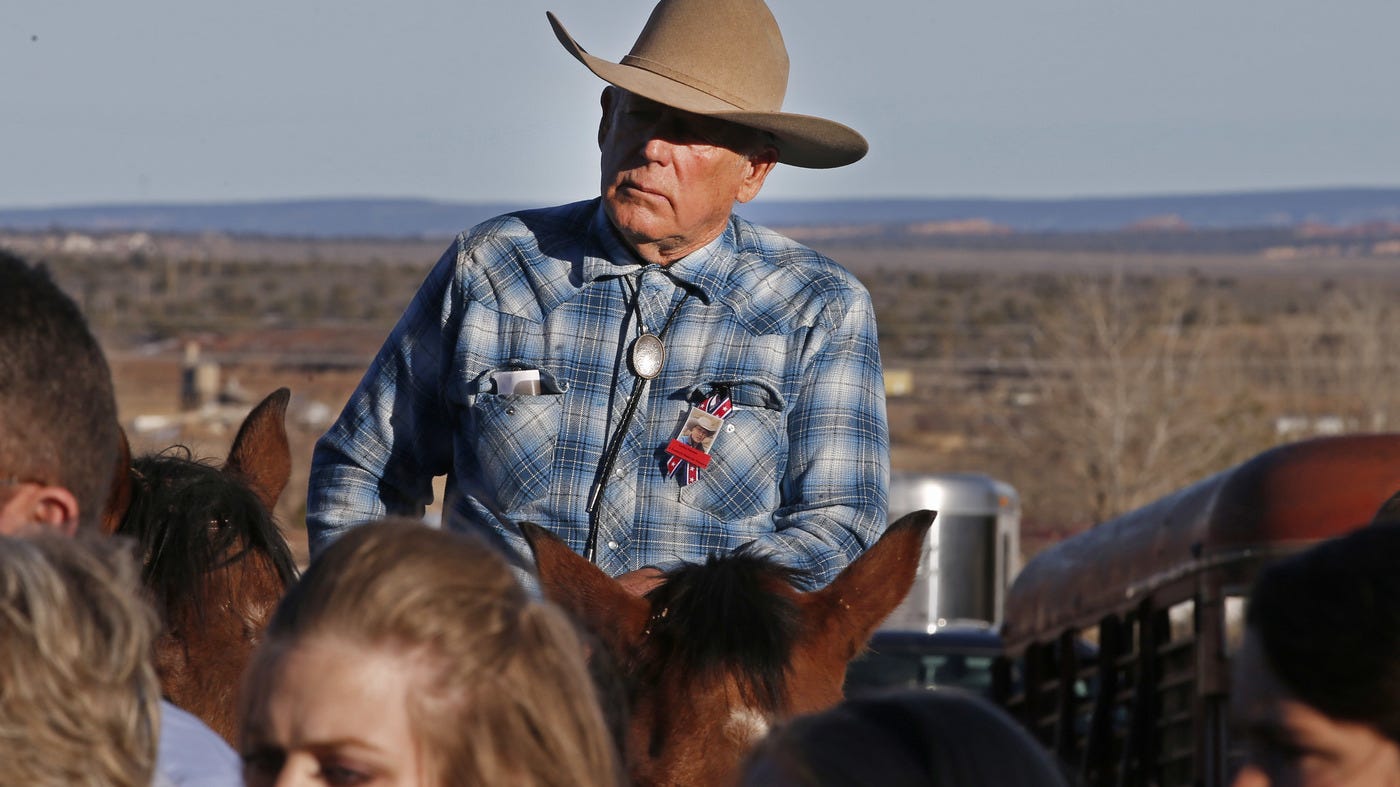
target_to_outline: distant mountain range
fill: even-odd
[[[849,226],[893,226],[973,221],[1013,232],[1104,232],[1138,226],[1202,229],[1277,228],[1311,224],[1350,226],[1371,223],[1400,223],[1400,188],[1343,188],[1257,192],[1065,199],[885,199],[805,201],[761,200],[741,207],[740,214],[762,224],[781,227]],[[0,210],[0,229],[23,231],[67,230],[89,232],[218,233],[320,238],[347,237],[419,238],[448,237],[486,218],[527,205],[368,198],[194,204],[113,204]]]

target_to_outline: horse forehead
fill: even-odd
[[[633,764],[633,775],[638,784],[676,785],[727,783],[729,775],[737,769],[744,754],[766,736],[774,721],[784,715],[764,710],[742,699],[732,676],[713,677],[675,685],[676,695],[662,690],[669,700],[657,695],[637,708],[632,721],[633,753],[639,757]]]
[[[222,581],[226,586],[235,588],[237,593],[247,604],[266,605],[275,605],[286,591],[286,586],[272,558],[264,553],[250,550],[246,553],[246,558],[210,574],[210,581]]]
[[[724,736],[735,744],[747,747],[753,745],[766,736],[771,727],[771,717],[760,709],[745,705],[731,708],[721,727]]]
[[[740,670],[717,669],[702,673],[687,673],[682,670],[669,670],[660,674],[658,680],[634,697],[633,719],[643,724],[672,729],[690,727],[711,730],[739,730],[753,727],[757,722],[766,725],[773,719],[784,716],[785,701],[775,708],[765,708],[751,697],[747,685],[750,679]]]
[[[240,553],[240,559],[211,570],[200,578],[202,596],[218,600],[218,607],[250,620],[265,622],[286,590],[276,566],[270,557],[260,552],[248,549]]]

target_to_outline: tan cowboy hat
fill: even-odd
[[[718,433],[723,420],[713,415],[705,413],[692,413],[690,420],[686,425],[684,431],[688,431],[694,426],[700,426],[712,434]]]
[[[807,168],[831,168],[853,163],[865,155],[869,145],[859,133],[842,124],[816,117],[780,111],[787,85],[788,58],[778,25],[763,0],[660,0],[629,54],[616,64],[591,55],[572,38],[552,13],[546,14],[560,42],[576,58],[600,78],[620,88],[668,106],[770,132],[776,137],[780,162]]]

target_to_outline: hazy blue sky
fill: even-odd
[[[595,131],[599,82],[556,43],[543,14],[552,9],[590,52],[615,60],[627,52],[653,0],[239,0],[2,0],[0,12],[0,208],[116,201],[212,201],[304,197],[393,196],[544,204],[593,196],[597,191]],[[899,196],[1069,196],[1349,185],[1400,185],[1400,3],[1395,0],[859,0],[769,0],[788,43],[793,70],[785,109],[839,119],[867,134],[873,149],[865,161],[838,171],[779,168],[764,197]]]

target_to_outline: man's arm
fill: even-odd
[[[857,285],[846,303],[828,310],[829,317],[809,336],[800,391],[788,416],[789,456],[782,491],[782,506],[775,514],[775,532],[746,545],[745,550],[770,555],[781,563],[807,572],[803,583],[815,588],[826,584],[885,531],[888,513],[889,443],[883,380],[873,308],[867,292]]]
[[[388,515],[421,516],[426,504],[432,501],[432,478],[450,469],[452,445],[452,419],[443,399],[444,375],[450,373],[452,340],[444,327],[450,320],[457,291],[457,247],[455,243],[437,263],[379,352],[334,425],[318,442],[313,454],[307,501],[307,528],[313,558],[344,530]]]

